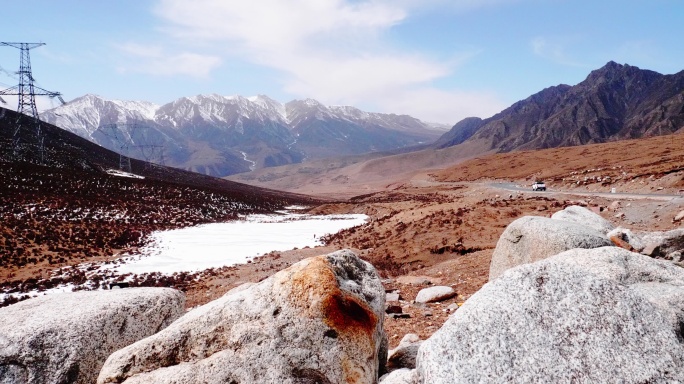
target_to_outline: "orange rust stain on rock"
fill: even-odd
[[[351,337],[360,333],[371,339],[378,321],[378,317],[367,304],[361,299],[340,289],[333,271],[325,257],[315,257],[303,268],[293,273],[290,280],[291,288],[291,300],[296,306],[308,308],[308,316],[313,317],[321,317],[326,324],[339,333],[351,333]]]
[[[365,331],[368,336],[371,336],[375,330],[377,322],[377,316],[369,309],[365,303],[361,302],[354,296],[339,291],[338,293],[328,296],[323,303],[323,311],[326,324],[337,331],[344,332],[359,330]]]
[[[622,248],[626,249],[630,251],[634,251],[634,248],[626,241],[617,236],[610,236],[610,241],[615,245]]]

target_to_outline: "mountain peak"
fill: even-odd
[[[628,83],[633,83],[641,87],[646,86],[664,75],[648,70],[643,70],[638,67],[627,64],[620,64],[610,60],[606,65],[591,72],[585,80],[580,85],[595,86],[601,84],[611,84],[615,83],[618,87]]]
[[[609,70],[617,70],[621,69],[626,66],[626,67],[630,67],[629,66],[628,64],[623,65],[611,60],[602,67],[602,69]]]

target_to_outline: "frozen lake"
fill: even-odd
[[[319,240],[321,236],[365,223],[368,217],[361,214],[316,216],[289,213],[281,215],[251,215],[240,221],[224,223],[215,223],[180,229],[155,232],[150,236],[151,242],[140,250],[140,255],[126,257],[126,263],[111,268],[119,274],[159,272],[167,274],[186,271],[198,271],[214,267],[227,266],[244,263],[253,258],[274,251],[285,251],[295,248],[314,247],[322,244]]]

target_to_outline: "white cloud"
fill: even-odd
[[[568,41],[563,42],[558,40],[574,40],[573,38],[563,39],[557,39],[551,42],[548,38],[542,37],[535,37],[530,43],[532,49],[535,54],[539,56],[552,61],[558,64],[577,67],[587,67],[575,60],[568,55],[565,47]]]
[[[450,0],[387,0],[392,2],[395,4],[402,4],[407,7],[412,8],[421,8],[430,7],[434,8],[438,7],[443,10],[451,10],[459,12],[464,12],[474,10],[474,9],[501,6],[505,6],[509,4],[519,3],[524,0],[460,0],[456,1]]]
[[[149,46],[133,43],[129,43],[116,47],[127,57],[126,64],[120,65],[118,69],[122,72],[132,72],[143,73],[161,76],[184,75],[194,77],[208,77],[211,71],[221,65],[222,59],[216,56],[185,52],[173,54],[167,54],[161,47],[155,46]]]
[[[418,88],[416,89],[405,89],[400,92],[388,95],[380,100],[379,105],[380,111],[388,113],[398,113],[407,114],[429,122],[436,122],[454,124],[466,117],[475,116],[485,118],[492,116],[508,106],[499,100],[496,95],[484,92],[464,92],[455,90],[445,91],[432,88]]]
[[[463,117],[474,115],[483,108],[469,101],[481,99],[481,95],[468,96],[465,92],[456,91],[452,94],[430,88],[433,81],[452,75],[462,63],[476,53],[461,52],[446,60],[438,60],[422,52],[400,52],[388,42],[387,33],[394,26],[405,21],[413,10],[421,6],[414,0],[392,2],[385,0],[255,0],[242,2],[217,0],[159,0],[154,12],[166,22],[161,30],[173,37],[175,42],[210,47],[212,53],[238,57],[258,65],[278,70],[282,77],[278,81],[286,92],[297,98],[313,97],[327,104],[376,105],[390,105],[384,98],[410,94],[415,89],[421,89],[421,97],[412,99],[415,103],[424,105],[423,114],[415,116],[422,119],[452,123],[457,118],[453,110],[462,110]],[[517,0],[471,0],[467,2],[474,7],[477,3],[492,4]],[[446,98],[473,107],[469,109],[443,103]],[[405,110],[397,109],[388,112],[409,113]],[[487,100],[497,105],[492,95]],[[411,103],[401,103],[397,108]]]

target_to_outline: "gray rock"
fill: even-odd
[[[164,288],[131,288],[106,291],[87,291],[43,296],[25,301],[0,309],[0,383],[6,384],[31,383],[93,383],[107,357],[113,352],[159,331],[184,313],[185,297],[180,291]]]
[[[674,216],[673,221],[674,222],[678,222],[684,220],[684,209]]]
[[[622,205],[620,201],[614,201],[609,205],[609,209],[613,211],[616,211],[621,208]]]
[[[414,369],[403,368],[398,370],[393,371],[381,377],[379,381],[380,384],[412,384],[417,383]]]
[[[615,228],[611,223],[599,215],[584,207],[575,205],[567,207],[563,210],[557,212],[552,215],[551,218],[557,220],[561,220],[571,222],[592,228],[605,235]]]
[[[673,252],[672,252],[667,255],[667,259],[676,262],[682,262],[684,258],[684,252],[682,251],[675,251]]]
[[[493,280],[502,274],[505,270],[518,265],[534,262],[573,248],[594,248],[613,245],[609,239],[602,234],[591,228],[567,221],[531,216],[525,216],[510,223],[501,236],[493,253],[490,268],[489,279]]]
[[[645,246],[641,253],[654,257],[667,257],[672,253],[678,251],[684,251],[684,228],[680,228],[665,232],[639,232],[638,234]]]
[[[404,368],[415,369],[415,361],[418,350],[422,342],[417,334],[406,334],[402,339],[397,347],[389,351],[388,352],[387,370],[391,372],[395,370]]]
[[[100,372],[98,383],[251,383],[270,382],[286,384],[293,383],[375,383],[387,357],[387,346],[383,328],[385,292],[375,269],[350,251],[345,250],[326,255],[305,259],[259,283],[230,294],[189,312],[160,333],[138,342],[111,355]]]
[[[447,320],[443,327],[421,345],[418,352],[416,372],[421,383],[488,382],[616,382],[627,383],[684,381],[684,348],[680,342],[681,330],[677,317],[684,311],[684,273],[675,266],[615,247],[592,249],[575,249],[539,262],[511,269],[476,293]]]
[[[457,295],[457,294],[453,288],[446,286],[434,286],[427,288],[421,289],[418,293],[415,300],[416,303],[425,303],[436,302],[446,300],[453,297]]]
[[[680,323],[684,325],[684,269],[664,260],[655,260],[647,256],[611,247],[604,247],[591,250],[571,250],[555,256],[553,260],[576,266],[583,269],[588,273],[616,281],[620,284],[628,287],[643,296],[657,306],[670,322],[673,330],[678,333],[680,332]]]
[[[395,292],[391,292],[393,293],[386,293],[386,300],[387,302],[394,301],[399,301],[400,299],[400,294]]]
[[[607,236],[610,240],[610,238],[616,237],[626,242],[637,252],[641,252],[645,247],[641,239],[634,234],[631,230],[622,227],[618,227],[608,232]]]

